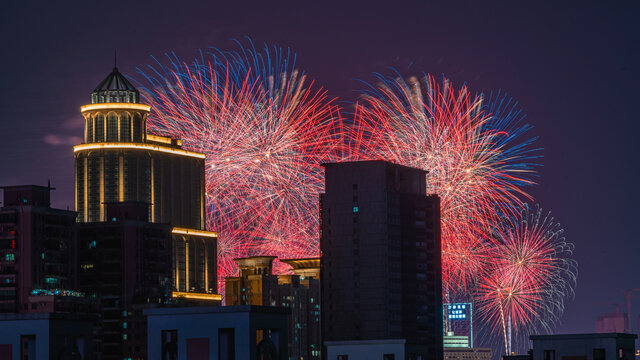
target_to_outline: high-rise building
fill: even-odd
[[[172,240],[171,227],[167,224],[148,222],[148,204],[131,202],[106,204],[106,213],[111,220],[106,222],[94,222],[77,224],[78,257],[79,267],[78,282],[79,290],[91,297],[97,298],[100,304],[99,341],[103,359],[142,358],[146,357],[146,320],[142,314],[142,309],[167,302],[172,297],[172,268],[168,265],[172,264]]]
[[[174,226],[204,230],[204,187],[204,154],[182,149],[180,140],[148,134],[146,130],[147,117],[151,107],[140,103],[140,94],[127,79],[115,68],[91,93],[91,104],[82,106],[81,111],[85,121],[84,143],[74,147],[76,170],[75,174],[76,188],[76,207],[79,222],[94,222],[105,221],[105,204],[126,201],[150,203],[150,221],[169,223]]]
[[[165,223],[172,225],[173,241],[173,286],[177,296],[188,297],[190,293],[198,293],[197,298],[217,293],[217,238],[215,233],[206,231],[204,210],[205,204],[204,154],[183,149],[181,140],[148,134],[146,124],[151,107],[140,103],[140,93],[115,67],[112,72],[91,92],[91,103],[80,108],[85,122],[84,142],[74,147],[76,169],[75,174],[76,209],[79,223],[111,222],[106,213],[107,204],[122,202],[134,202],[148,204],[148,221],[155,223]]]
[[[289,325],[289,351],[291,358],[317,360],[321,359],[320,286],[320,258],[305,258],[301,259],[281,259],[280,261],[292,267],[293,275],[278,275],[278,286],[281,305],[291,310]]]
[[[73,226],[76,212],[52,208],[50,204],[50,192],[54,188],[34,185],[4,186],[4,203],[0,210],[0,312],[40,312],[39,305],[42,299],[37,296],[44,293],[61,296],[72,293],[67,291],[73,289],[75,271]]]
[[[204,154],[183,149],[180,140],[148,134],[146,128],[147,116],[152,108],[140,102],[140,94],[125,77],[115,68],[91,93],[91,103],[80,108],[85,121],[84,143],[74,147],[76,170],[75,174],[76,208],[78,213],[77,240],[79,290],[98,299],[101,305],[97,342],[102,359],[146,359],[147,333],[145,314],[141,310],[161,304],[193,302],[219,305],[222,297],[217,294],[217,234],[206,231],[204,209],[205,203]]]
[[[289,330],[288,334],[289,354],[291,359],[304,359],[319,360],[321,356],[320,323],[320,258],[284,259],[280,261],[291,266],[294,274],[286,274],[276,275],[272,274],[272,263],[275,257],[271,256],[255,256],[235,260],[239,267],[239,277],[226,277],[225,282],[226,305],[253,305],[272,306],[288,308],[290,312],[288,319]]]
[[[438,196],[426,194],[426,171],[380,161],[364,161],[325,164],[326,193],[320,195],[322,271],[321,283],[322,295],[322,336],[329,355],[334,353],[331,347],[347,352],[336,356],[350,355],[349,349],[361,353],[367,347],[381,351],[380,357],[414,359],[442,359],[443,330],[442,326],[440,216],[440,202]],[[385,353],[387,346],[394,352]],[[404,354],[396,354],[399,347]]]

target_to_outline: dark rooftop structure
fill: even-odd
[[[139,92],[126,77],[119,72],[117,67],[114,67],[112,71],[94,90],[91,95],[92,104],[101,103],[123,102],[126,103],[139,103]]]

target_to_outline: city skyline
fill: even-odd
[[[125,74],[135,76],[135,67],[151,63],[150,55],[158,56],[173,49],[186,61],[196,55],[197,49],[210,46],[231,47],[230,39],[250,35],[257,44],[266,43],[292,48],[298,55],[299,66],[341,100],[355,100],[348,90],[355,88],[352,78],[367,78],[371,71],[385,71],[386,66],[394,66],[406,75],[424,69],[435,74],[443,73],[458,83],[467,82],[472,90],[503,89],[519,101],[544,150],[539,185],[531,190],[539,202],[554,215],[567,231],[567,238],[576,245],[576,257],[581,265],[575,302],[570,300],[559,330],[567,332],[591,332],[596,315],[614,310],[597,303],[622,301],[621,289],[637,287],[632,277],[616,276],[625,272],[632,273],[633,257],[638,245],[631,243],[635,208],[630,205],[637,195],[626,191],[623,197],[616,192],[631,188],[633,171],[625,171],[638,151],[632,137],[637,124],[631,123],[631,80],[637,75],[631,67],[638,54],[623,37],[615,37],[623,46],[604,45],[604,35],[590,37],[598,50],[608,49],[611,53],[604,55],[589,49],[579,31],[563,28],[556,18],[574,9],[555,9],[554,16],[540,5],[528,15],[513,8],[494,9],[500,14],[510,11],[541,34],[534,36],[529,34],[526,26],[516,26],[514,18],[507,18],[517,41],[500,47],[484,39],[475,46],[486,47],[476,54],[478,60],[468,56],[470,39],[457,46],[441,43],[461,38],[443,31],[428,39],[434,45],[422,48],[415,42],[411,47],[392,44],[393,36],[409,40],[408,31],[421,28],[413,23],[403,24],[398,20],[405,15],[416,22],[420,16],[411,14],[411,7],[392,9],[390,14],[396,27],[391,35],[382,36],[378,52],[373,40],[365,37],[359,42],[364,54],[373,54],[371,60],[346,49],[346,42],[338,40],[337,30],[327,32],[339,50],[350,55],[340,60],[319,50],[329,42],[317,36],[328,27],[315,22],[317,29],[301,20],[263,32],[258,29],[266,24],[255,9],[234,24],[220,27],[201,16],[194,23],[186,20],[195,9],[187,8],[177,12],[182,22],[177,35],[169,36],[161,29],[156,33],[151,22],[131,40],[124,30],[100,43],[94,40],[78,53],[45,37],[38,51],[45,51],[50,65],[25,69],[29,64],[48,63],[28,56],[24,63],[15,63],[18,56],[2,59],[3,78],[10,79],[2,87],[2,148],[0,185],[35,184],[44,185],[49,177],[58,189],[53,195],[53,206],[73,208],[73,168],[71,146],[80,142],[83,122],[78,107],[86,103],[86,93],[101,80],[112,64],[113,47],[119,48],[119,65]],[[357,34],[368,30],[377,35],[371,15],[382,9],[376,4],[364,9],[355,26],[343,18],[359,9],[345,8],[335,14],[325,10],[315,15],[317,19],[334,20],[342,30]],[[559,60],[563,57],[541,56],[537,65],[510,52],[510,45],[531,55],[538,49],[561,54],[574,61],[574,70]],[[608,93],[586,96],[597,71],[609,71],[600,80],[608,81]],[[577,27],[589,34],[585,24],[603,10],[587,4],[578,14]],[[38,34],[38,27],[29,30],[15,26],[25,31],[5,42],[18,54],[19,46]],[[63,24],[53,32],[82,44],[82,36],[69,33],[80,25]],[[456,19],[468,19],[471,15],[458,13],[447,7],[429,7],[434,12]],[[612,39],[630,24],[622,15],[622,22],[607,27]],[[605,116],[621,120],[619,132],[603,127]],[[554,27],[561,29],[561,40],[543,45],[541,38],[551,39],[550,29]],[[547,18],[547,27],[530,19],[536,14]],[[148,9],[159,18],[167,16],[164,9]],[[509,59],[493,58],[501,50],[512,55]],[[90,10],[84,6],[68,11],[77,15]],[[289,35],[285,29],[303,29],[299,36]],[[614,56],[614,52],[631,53],[625,60]],[[545,62],[554,64],[558,73],[551,72]],[[16,19],[25,19],[21,10],[16,8]],[[3,27],[15,24],[15,20],[5,19]],[[178,33],[190,40],[181,44]],[[610,141],[600,144],[597,135]],[[296,14],[296,10],[286,9],[283,13]],[[417,62],[412,69],[406,70],[412,61]],[[544,81],[535,77],[548,73]],[[561,41],[574,46],[560,47]],[[339,66],[340,62],[348,64],[345,70]],[[593,314],[593,318],[584,318],[584,313]],[[314,17],[305,13],[301,19]],[[595,88],[604,91],[604,84]],[[428,10],[415,5],[416,10]]]

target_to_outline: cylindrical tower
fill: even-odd
[[[180,140],[146,134],[146,120],[151,107],[140,103],[140,94],[126,78],[115,68],[96,88],[91,95],[91,103],[80,108],[85,121],[84,143],[74,147],[76,167],[76,210],[79,214],[78,221],[83,222],[106,221],[105,203],[129,201],[143,202],[150,205],[149,220],[153,222],[163,222],[182,227],[204,230],[204,154],[183,150]]]
[[[84,144],[75,147],[76,177],[76,210],[79,214],[78,221],[83,222],[105,221],[105,202],[137,201],[151,203],[150,185],[150,171],[151,163],[149,154],[145,151],[139,151],[136,145],[144,144],[146,140],[146,118],[150,110],[150,106],[139,103],[140,95],[133,85],[115,68],[95,89],[91,95],[91,103],[80,108],[85,121],[85,129]]]

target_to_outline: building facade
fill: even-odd
[[[275,307],[249,306],[225,306],[218,307],[157,308],[145,310],[148,323],[148,358],[162,360],[193,359],[214,359],[223,360],[256,359],[289,360],[287,341],[287,309]]]
[[[126,201],[150,203],[150,221],[170,223],[174,226],[204,230],[204,187],[204,154],[181,149],[181,140],[147,134],[146,121],[151,106],[139,103],[140,94],[115,67],[112,72],[91,94],[91,104],[80,107],[85,123],[84,143],[74,147],[75,158],[76,206],[79,222],[96,222],[105,221],[105,204]]]
[[[83,143],[74,147],[76,169],[75,174],[76,208],[79,223],[99,223],[110,222],[106,209],[109,204],[121,202],[147,204],[148,222],[171,224],[173,240],[172,275],[173,289],[185,298],[189,292],[205,298],[209,294],[217,294],[217,234],[205,230],[205,203],[204,154],[183,149],[181,140],[148,134],[145,124],[151,107],[140,103],[140,93],[115,67],[112,71],[91,93],[91,103],[80,108],[85,122],[85,134]]]
[[[529,337],[533,343],[532,360],[631,360],[635,358],[635,341],[639,337],[635,334],[611,333],[604,333],[602,334],[577,334],[555,335],[533,335]]]
[[[0,359],[5,360],[58,359],[94,359],[99,358],[94,351],[94,338],[93,333],[94,319],[83,314],[41,313],[32,313],[30,314],[0,314]]]
[[[77,214],[72,211],[50,208],[50,192],[54,188],[34,185],[4,187],[4,203],[0,210],[0,312],[19,313],[40,312],[37,303],[30,301],[32,295],[42,290],[60,293],[73,288],[75,275],[73,225]]]
[[[442,359],[442,326],[440,216],[440,205],[438,196],[426,196],[426,172],[382,161],[363,161],[325,164],[326,193],[320,195],[321,227],[322,336],[324,342],[394,340],[405,340],[405,359]]]
[[[320,258],[292,259],[284,259],[280,261],[291,266],[293,274],[273,275],[272,270],[272,263],[275,257],[269,256],[257,256],[234,260],[239,264],[239,277],[226,277],[225,284],[226,305],[257,305],[283,307],[291,310],[288,319],[288,334],[289,354],[292,359],[310,359],[319,360],[321,356],[320,295]]]
[[[165,303],[172,297],[172,240],[171,227],[167,224],[149,223],[148,218],[148,206],[144,203],[123,202],[121,203],[106,204],[106,214],[112,221],[82,223],[77,225],[78,259],[79,266],[78,289],[91,297],[95,297],[100,305],[100,320],[98,326],[99,351],[103,359],[146,358],[146,320],[142,314],[142,308]]]
[[[492,360],[492,350],[489,348],[473,348],[451,347],[444,347],[444,360]]]

